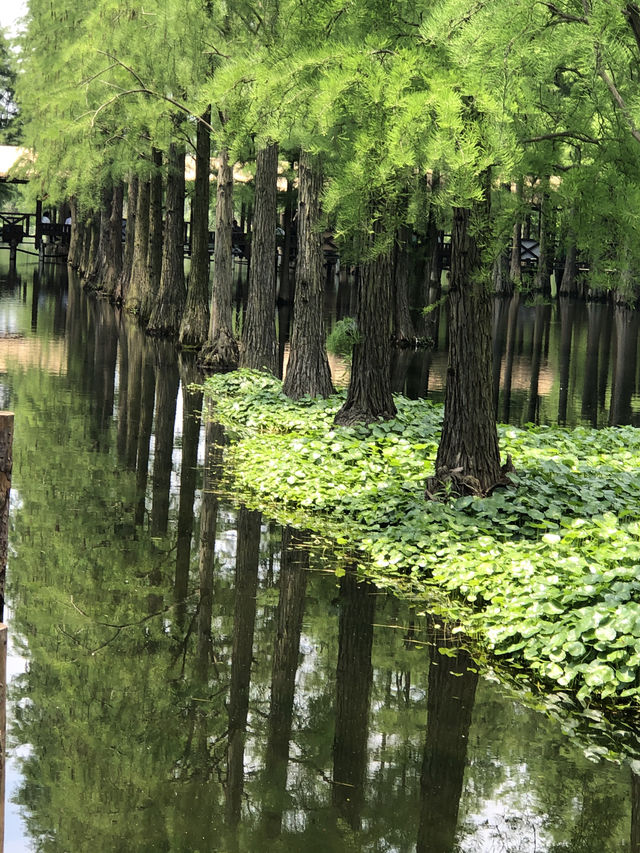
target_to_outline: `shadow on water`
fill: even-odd
[[[192,852],[197,850],[446,853],[461,850],[638,852],[640,840],[640,784],[627,765],[593,764],[553,720],[522,705],[514,695],[478,674],[465,639],[433,617],[375,588],[302,532],[280,527],[221,493],[226,439],[219,425],[202,422],[203,394],[191,387],[198,372],[167,343],[147,339],[134,324],[106,303],[86,298],[74,281],[67,288],[28,273],[0,305],[6,326],[22,333],[30,347],[0,349],[3,375],[16,416],[13,529],[9,584],[15,661],[24,660],[10,686],[10,746],[16,770],[10,785],[9,850]],[[497,407],[542,416],[548,408],[600,418],[633,417],[635,399],[621,353],[631,360],[638,323],[618,309],[609,325],[617,343],[606,348],[607,306],[574,307],[571,321],[554,305],[505,304],[496,315],[496,344],[511,397],[498,396]],[[568,392],[547,375],[561,341],[573,348],[564,368]],[[437,367],[437,350],[425,362],[413,353],[406,360],[423,383]],[[601,392],[602,361],[615,367],[615,389]],[[397,367],[397,386],[416,387]],[[585,402],[571,394],[587,386],[593,396]],[[556,389],[550,401],[546,382]]]

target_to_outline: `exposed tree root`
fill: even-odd
[[[209,342],[205,343],[198,356],[197,362],[200,369],[206,372],[219,373],[229,372],[238,368],[239,358],[239,351],[237,342],[231,336],[220,334],[213,343]]]
[[[430,500],[437,501],[446,500],[449,496],[461,497],[466,495],[484,497],[491,495],[495,489],[512,485],[509,474],[515,472],[510,453],[505,463],[500,470],[500,476],[496,481],[485,488],[475,476],[465,474],[463,468],[448,469],[443,467],[437,470],[435,476],[429,477],[426,482],[425,497]]]

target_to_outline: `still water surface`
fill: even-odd
[[[361,581],[303,532],[291,530],[215,494],[224,458],[218,427],[201,425],[202,395],[187,388],[198,374],[168,343],[149,340],[108,304],[87,298],[61,269],[22,265],[16,281],[0,266],[0,395],[2,406],[16,412],[9,591],[11,636],[10,767],[6,850],[54,853],[243,851],[393,851],[415,853],[640,851],[640,780],[631,761],[594,763],[586,741],[568,737],[561,724],[526,706],[505,688],[481,674],[439,622]],[[611,308],[602,305],[594,372],[591,307],[572,306],[571,335],[563,334],[561,307],[496,307],[497,345],[504,390],[497,404],[516,421],[528,420],[536,358],[535,412],[540,419],[605,423],[616,408],[635,414],[634,391],[618,405],[618,353],[637,351],[637,322],[633,349]],[[401,381],[406,388],[438,393],[440,348]]]

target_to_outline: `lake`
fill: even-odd
[[[510,688],[474,664],[448,625],[359,579],[349,564],[337,564],[329,546],[304,532],[281,527],[216,491],[224,462],[224,437],[218,427],[201,423],[202,395],[191,387],[199,373],[170,343],[147,339],[130,319],[106,303],[86,296],[63,267],[39,268],[21,257],[17,277],[7,275],[7,254],[0,255],[0,393],[3,407],[16,412],[7,603],[11,646],[6,851],[192,853],[208,851],[394,851],[410,853],[574,852],[640,851],[640,765],[628,757],[623,734],[607,741],[619,760],[602,760],[603,746],[575,716],[543,713],[538,698]],[[495,376],[502,380],[497,402],[500,420],[596,424],[633,422],[637,415],[637,318],[605,304],[528,305],[521,301],[495,303]],[[446,320],[443,308],[434,351],[404,351],[393,366],[395,388],[440,398],[445,367]],[[349,292],[328,294],[329,316],[341,315],[329,303],[349,304]]]

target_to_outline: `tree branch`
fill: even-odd
[[[162,100],[166,101],[183,113],[204,125],[210,132],[215,133],[215,131],[211,124],[206,121],[200,116],[196,114],[186,106],[167,95],[151,90],[144,86],[139,88],[126,90],[119,93],[98,107],[93,113],[91,125],[93,127],[99,114],[121,98],[129,95],[142,94]]]
[[[597,48],[596,49],[596,60],[597,72],[608,88],[614,100],[617,104],[621,112],[624,117],[634,139],[640,144],[640,130],[636,127],[631,114],[628,109],[624,100],[616,87],[614,82],[602,65]]]
[[[523,144],[528,144],[538,142],[565,138],[566,139],[574,139],[582,142],[596,145],[600,145],[600,140],[586,135],[579,132],[569,131],[560,131],[544,134],[522,140]]]
[[[588,24],[588,20],[586,16],[577,16],[564,12],[552,3],[542,0],[542,5],[546,7],[561,21],[567,23],[575,23]]]
[[[628,2],[624,10],[622,10],[622,14],[626,17],[633,32],[639,50],[640,52],[640,8],[637,3],[632,2]]]

